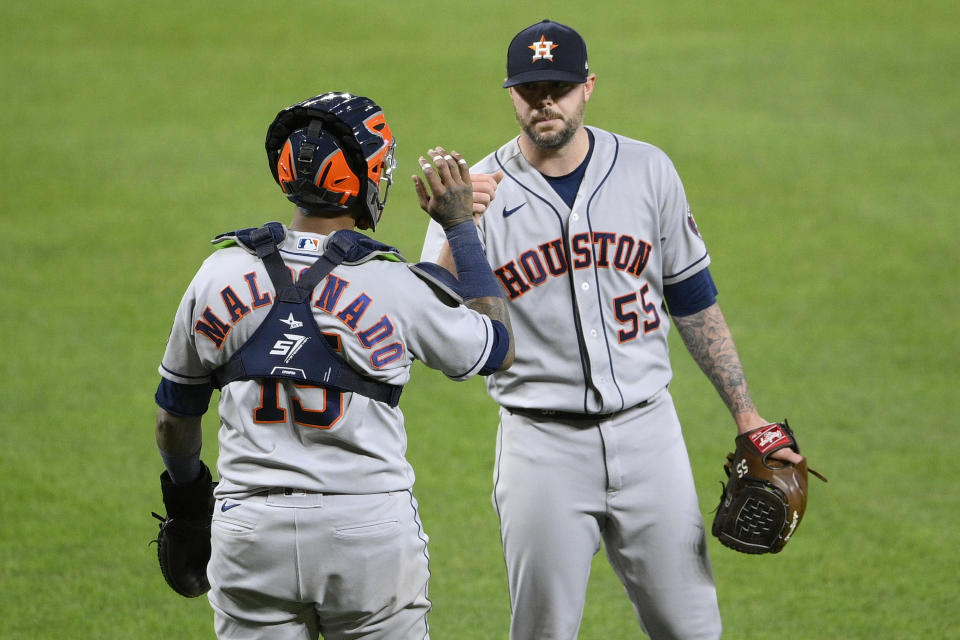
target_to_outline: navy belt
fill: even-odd
[[[527,417],[535,420],[548,419],[554,419],[576,421],[603,421],[615,416],[624,411],[646,407],[653,402],[651,398],[640,403],[619,411],[606,413],[582,413],[548,409],[542,409],[515,407],[505,407],[509,412]]]

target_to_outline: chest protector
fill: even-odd
[[[358,372],[339,356],[322,333],[314,318],[311,302],[312,293],[316,285],[341,263],[356,264],[381,256],[402,261],[398,251],[354,231],[338,231],[329,237],[325,251],[295,282],[280,255],[278,245],[284,238],[284,228],[278,223],[269,223],[259,229],[246,229],[220,236],[214,240],[215,244],[234,241],[255,252],[264,264],[277,294],[268,315],[254,333],[233,355],[229,361],[212,372],[213,383],[218,389],[235,380],[278,379],[360,394],[393,407],[397,406],[403,387],[388,384]]]

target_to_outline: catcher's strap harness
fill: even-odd
[[[160,521],[157,539],[158,559],[162,574],[168,585],[181,596],[192,598],[202,595],[211,589],[205,573],[211,552],[211,525],[214,502],[213,492],[215,484],[208,467],[202,463],[202,472],[193,482],[175,485],[166,470],[160,475],[163,500],[167,513],[166,517],[155,513],[151,514]]]
[[[729,479],[723,490],[713,523],[712,532],[724,545],[741,552],[753,554],[774,553],[780,552],[794,534],[804,514],[807,500],[807,460],[794,464],[770,457],[777,451],[788,447],[799,453],[796,439],[786,420],[780,423],[772,423],[739,435],[736,439],[736,451],[728,454],[724,469]],[[814,470],[808,470],[826,483],[826,478]]]
[[[221,388],[230,382],[240,379],[286,379],[360,394],[393,407],[397,406],[403,387],[382,382],[355,370],[330,346],[314,321],[310,297],[314,287],[340,263],[355,264],[374,257],[400,255],[396,250],[352,231],[341,230],[332,235],[323,254],[294,282],[279,253],[278,244],[286,235],[280,223],[269,223],[262,228],[244,230],[220,236],[214,242],[235,241],[253,251],[264,263],[276,291],[276,299],[267,317],[246,343],[237,350],[228,362],[213,371],[214,386]]]

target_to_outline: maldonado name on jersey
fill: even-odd
[[[386,313],[372,324],[362,325],[364,314],[374,300],[364,292],[352,299],[344,293],[351,283],[343,278],[329,273],[312,302],[312,306],[338,318],[355,336],[365,349],[371,349],[370,360],[373,367],[381,368],[403,355],[403,346],[399,341],[387,342],[394,334],[394,324]],[[246,318],[252,310],[271,305],[274,300],[269,292],[262,293],[257,284],[257,274],[253,272],[244,275],[248,288],[241,297],[230,285],[221,289],[220,294],[223,305],[219,315],[208,305],[194,327],[196,332],[211,340],[219,350],[232,328]],[[221,315],[230,319],[225,321]]]

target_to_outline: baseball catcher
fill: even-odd
[[[786,420],[781,423],[772,423],[739,435],[736,439],[736,451],[728,454],[724,469],[730,481],[724,487],[711,532],[726,546],[748,554],[778,553],[793,536],[804,514],[807,500],[807,464],[805,459],[796,465],[770,457],[777,451],[788,447],[799,454],[797,442]],[[814,470],[808,470],[826,483],[826,478]]]
[[[151,514],[160,521],[157,539],[159,565],[163,576],[169,586],[180,595],[191,598],[205,594],[210,588],[206,574],[207,565],[211,552],[211,522],[214,503],[213,492],[215,484],[208,468],[201,461],[202,471],[195,481],[184,484],[175,484],[166,470],[161,475],[161,488],[167,515],[163,517],[156,513]]]

